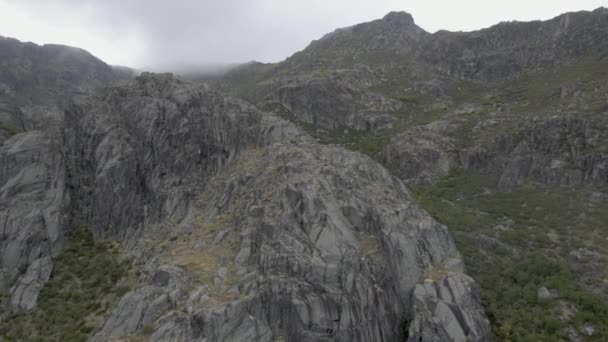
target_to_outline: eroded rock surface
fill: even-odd
[[[252,105],[182,81],[168,74],[143,74],[133,80],[107,85],[124,76],[124,71],[113,69],[84,51],[60,46],[38,46],[0,38],[3,62],[0,68],[0,284],[3,311],[0,318],[34,309],[43,286],[53,275],[53,261],[72,232],[86,226],[98,240],[118,240],[129,252],[141,274],[90,334],[92,340],[147,338],[153,341],[416,341],[422,339],[489,340],[489,324],[480,305],[475,283],[464,274],[464,267],[447,228],[436,222],[416,204],[403,182],[370,158],[336,146],[321,146],[291,122],[257,109]],[[283,77],[271,82],[255,103],[285,106],[298,120],[328,130],[354,129],[371,132],[390,127],[403,103],[367,89],[386,81],[386,73],[351,61],[347,69],[311,77],[279,72]],[[332,46],[342,55],[353,48],[336,46],[343,37],[362,37],[361,43],[378,34],[389,34],[392,38],[374,41],[360,56],[370,53],[386,63],[388,59],[374,50],[392,47],[390,57],[417,52],[416,44],[427,34],[415,26],[410,16],[394,12],[375,24],[367,34],[356,28],[335,32],[313,45]],[[290,63],[301,61],[296,55]]]
[[[56,255],[62,246],[64,240],[66,219],[65,214],[70,195],[66,189],[65,159],[61,152],[59,133],[53,130],[43,131],[31,131],[13,136],[0,147],[0,185],[0,254],[0,289],[9,295],[11,309],[16,311],[27,310],[35,306],[38,293],[51,274],[52,264],[49,258]]]
[[[454,298],[446,298],[453,309],[475,319],[461,322],[447,319],[435,326],[446,331],[444,336],[467,337],[477,340],[489,339],[488,322],[479,306],[476,285],[462,274],[462,263],[446,228],[438,224],[415,204],[403,184],[369,158],[337,148],[321,146],[306,138],[295,143],[283,139],[263,148],[246,150],[213,179],[197,199],[201,206],[196,217],[174,241],[163,241],[161,228],[145,231],[142,240],[153,247],[145,252],[157,257],[145,265],[150,274],[137,289],[125,297],[96,338],[139,333],[144,325],[151,323],[142,318],[158,309],[153,303],[169,300],[162,318],[152,322],[155,330],[151,340],[243,341],[243,335],[254,341],[273,341],[280,339],[303,341],[333,340],[340,341],[391,341],[407,339],[406,331],[425,319],[417,315],[428,305],[411,300],[415,289],[435,267],[443,269],[450,279],[468,279],[460,288],[451,283]],[[159,273],[168,267],[180,268],[186,276],[177,290],[171,285],[181,272],[166,274],[170,281],[158,283]],[[121,315],[137,322],[125,328],[124,323],[115,328],[113,322],[122,322]],[[435,313],[425,316],[431,320]]]
[[[2,174],[3,256],[4,287],[10,290],[10,310],[16,312],[34,309],[39,291],[52,274],[52,259],[73,227],[89,226],[97,238],[119,240],[143,268],[136,286],[122,298],[94,333],[94,341],[145,335],[156,341],[274,341],[279,340],[394,341],[408,338],[407,331],[434,314],[417,317],[423,306],[412,297],[416,288],[435,267],[458,279],[464,277],[462,263],[448,231],[415,204],[403,183],[370,158],[340,148],[319,145],[291,123],[261,112],[252,106],[191,85],[168,75],[143,74],[134,81],[114,86],[67,107],[63,129],[18,133],[3,144],[0,157],[7,162]],[[447,336],[488,339],[488,325],[475,294],[475,284],[471,282],[449,304],[477,320],[437,323]]]

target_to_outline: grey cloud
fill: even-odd
[[[571,10],[596,8],[601,0],[546,0],[542,1],[516,0],[490,3],[486,0],[471,0],[452,2],[437,0],[0,0],[17,6],[37,19],[47,22],[49,26],[61,26],[63,21],[74,15],[83,19],[78,29],[87,34],[103,38],[103,44],[114,42],[116,47],[133,57],[125,60],[133,60],[132,67],[145,68],[150,67],[157,70],[182,68],[190,66],[227,64],[251,61],[276,62],[305,47],[310,41],[338,28],[378,18],[393,10],[405,10],[411,12],[419,25],[431,32],[439,28],[456,29],[462,28],[473,29],[485,27],[503,20],[547,18]],[[126,43],[120,37],[135,37]],[[102,48],[95,50],[103,52]]]
[[[369,9],[375,9],[378,17],[387,12],[396,1],[387,1],[382,5],[374,5],[374,1],[353,0],[349,1],[340,0],[328,1],[313,0],[307,1],[275,0],[179,0],[171,1],[149,0],[62,0],[47,1],[12,0],[29,12],[50,21],[61,20],[63,12],[68,11],[86,18],[87,30],[111,39],[129,33],[137,36],[137,42],[145,53],[136,67],[169,68],[186,65],[219,64],[242,62],[253,60],[268,62],[278,61],[303,48],[312,40],[337,27],[356,23],[374,14]],[[341,13],[349,13],[350,17],[346,16]]]

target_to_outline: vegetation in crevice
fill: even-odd
[[[319,128],[313,124],[299,120],[297,120],[296,116],[283,106],[279,104],[272,104],[265,107],[266,110],[271,111],[283,118],[297,124],[298,126],[321,144],[334,144],[344,146],[345,148],[365,154],[373,158],[377,158],[384,147],[390,143],[390,139],[403,129],[398,121],[396,127],[381,129],[374,132],[368,132],[355,129],[344,128],[326,129]]]
[[[17,134],[17,130],[12,127],[11,127],[7,125],[1,121],[0,122],[0,130],[2,130],[4,131],[10,136]]]
[[[204,304],[208,306],[218,306],[229,302],[235,299],[237,294],[232,290],[238,279],[236,272],[236,265],[228,260],[234,260],[239,250],[240,244],[240,237],[231,230],[234,226],[238,216],[236,209],[214,217],[209,223],[201,217],[196,218],[196,229],[186,234],[181,234],[175,238],[161,244],[163,251],[161,259],[163,263],[175,265],[185,270],[190,274],[196,285],[208,286],[209,301]],[[221,267],[226,269],[225,277],[220,285],[214,281]],[[206,241],[204,247],[196,245],[202,241]],[[222,236],[219,242],[214,241],[218,235]]]
[[[9,317],[0,328],[0,340],[15,341],[85,341],[101,320],[124,293],[128,292],[131,282],[127,279],[135,277],[130,258],[126,257],[116,242],[95,241],[89,229],[82,229],[72,233],[62,253],[53,260],[54,267],[50,279],[39,294],[37,307],[33,311]]]

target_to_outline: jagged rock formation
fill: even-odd
[[[68,215],[72,195],[67,185],[69,177],[65,143],[65,117],[61,105],[69,100],[78,102],[101,86],[117,78],[110,67],[84,50],[56,45],[39,46],[31,43],[22,43],[14,39],[0,37],[0,159],[2,167],[0,171],[0,217],[1,224],[0,247],[0,292],[9,299],[11,311],[31,310],[36,304],[38,293],[51,274],[52,266],[49,258],[56,256],[63,245],[70,219]]]
[[[68,129],[65,135],[69,136],[71,186],[76,189],[78,201],[73,202],[75,212],[87,213],[79,220],[90,225],[96,237],[118,238],[128,243],[135,240],[146,222],[170,221],[179,222],[188,212],[190,202],[196,191],[196,186],[218,170],[239,151],[263,139],[258,123],[262,116],[250,106],[241,102],[230,102],[213,92],[198,92],[196,88],[175,79],[170,75],[153,75],[145,73],[138,78],[136,83],[104,89],[86,105],[68,109]]]
[[[545,308],[534,302],[525,303],[547,322],[527,324],[530,320],[517,313],[522,304],[514,300],[500,300],[519,290],[523,295],[534,281],[518,283],[521,270],[503,274],[493,269],[515,265],[532,268],[535,261],[546,266],[546,260],[558,260],[561,274],[571,274],[558,283],[580,289],[581,296],[596,296],[594,302],[605,303],[608,293],[605,278],[607,247],[601,222],[605,221],[608,144],[606,113],[608,69],[607,52],[608,12],[604,7],[591,12],[566,13],[548,21],[502,23],[476,32],[438,32],[431,34],[419,28],[408,13],[391,13],[382,19],[337,30],[312,43],[302,51],[277,64],[248,64],[231,71],[221,78],[208,80],[209,84],[260,105],[298,124],[321,142],[337,143],[373,156],[411,187],[434,215],[455,230],[460,244],[466,251],[475,276],[482,280],[496,339],[507,340],[529,337],[529,330],[540,331],[539,341],[587,335],[585,328],[576,325],[574,317],[602,317],[607,314],[599,308],[584,307],[573,295],[554,297]],[[370,109],[364,104],[378,101],[350,101],[350,107],[340,105],[347,87],[361,98],[400,102],[399,106]],[[365,120],[380,115],[387,124],[375,127]],[[424,337],[425,322],[413,324],[420,330],[409,334]],[[561,308],[577,308],[580,312],[554,316]],[[512,289],[495,287],[501,276]],[[604,337],[608,332],[593,330],[593,338]],[[557,333],[545,327],[557,321]],[[313,97],[320,87],[328,95]],[[602,326],[607,323],[599,318],[591,325]],[[434,291],[420,290],[420,295]]]
[[[457,33],[442,31],[435,33],[426,40],[420,57],[447,75],[465,79],[487,81],[499,81],[506,78],[513,78],[528,72],[574,62],[591,55],[596,55],[605,60],[608,55],[608,45],[604,38],[608,30],[608,10],[603,7],[591,12],[566,13],[548,21],[516,22],[501,23],[484,30],[468,33]]]
[[[323,101],[294,92],[286,99],[284,87],[295,79],[311,77],[336,82],[336,73],[340,74],[339,82],[357,85],[359,93],[373,91],[376,98],[381,95],[401,99],[425,94],[449,99],[462,80],[478,83],[497,82],[516,78],[524,74],[574,62],[593,56],[604,61],[608,53],[608,46],[603,38],[608,34],[608,10],[601,8],[591,12],[568,13],[547,21],[502,23],[483,30],[472,32],[453,32],[441,31],[431,34],[418,27],[411,16],[403,12],[392,12],[382,19],[337,30],[312,43],[305,49],[277,64],[272,65],[248,64],[237,68],[213,83],[222,90],[247,99],[252,102],[271,101],[289,108],[288,103],[301,102],[307,104],[308,116],[298,111],[292,114],[299,120],[312,124],[309,115],[317,116],[320,129],[333,129],[336,120]],[[375,114],[400,114],[404,108],[376,108]],[[354,101],[352,112],[363,111],[369,112],[364,101]],[[336,97],[341,98],[340,86],[333,89],[322,89]],[[322,82],[318,80],[305,85],[311,93]],[[355,127],[367,127],[362,118],[357,118]],[[352,126],[352,122],[343,122],[344,127]],[[365,69],[366,73],[356,72]]]
[[[47,45],[41,46],[31,43],[23,43],[11,38],[0,37],[0,131],[4,128],[12,133],[35,129],[43,127],[50,122],[60,119],[62,112],[59,106],[62,102],[88,94],[98,87],[116,79],[117,75],[112,68],[86,51],[76,48],[58,45]],[[127,76],[122,73],[121,77]]]
[[[507,189],[532,178],[550,184],[605,184],[605,156],[600,148],[604,140],[588,136],[604,127],[605,122],[589,116],[588,111],[602,111],[602,108],[572,108],[596,101],[605,102],[597,86],[588,90],[598,95],[585,101],[577,100],[584,87],[582,81],[560,84],[571,75],[556,76],[555,88],[550,96],[560,102],[571,101],[561,106],[542,107],[534,114],[536,122],[525,122],[526,118],[507,118],[511,111],[528,112],[526,98],[519,100],[521,89],[514,88],[506,93],[515,99],[499,99],[501,108],[487,118],[479,118],[467,128],[482,131],[487,128],[497,134],[491,139],[484,139],[485,146],[459,146],[452,135],[468,120],[463,115],[482,111],[485,104],[491,103],[497,92],[492,90],[505,87],[505,80],[514,80],[534,72],[560,73],[556,67],[592,60],[590,65],[605,66],[608,53],[605,37],[608,32],[608,11],[602,7],[592,12],[568,13],[547,21],[501,23],[487,29],[473,32],[438,32],[431,35],[418,27],[408,13],[391,13],[382,19],[337,30],[312,43],[304,50],[275,65],[248,64],[230,72],[219,81],[211,82],[224,90],[248,99],[295,121],[313,125],[313,130],[326,129],[329,136],[336,128],[375,132],[389,127],[417,125],[410,120],[400,125],[399,120],[404,116],[429,116],[438,111],[437,106],[448,114],[428,127],[407,127],[406,132],[392,138],[393,143],[383,147],[380,159],[399,173],[404,181],[413,184],[430,184],[456,167],[471,168],[501,174],[500,188]],[[584,128],[566,128],[560,118],[550,118],[551,111],[561,112],[565,106],[571,118],[584,114]],[[500,132],[502,122],[520,120],[515,135]],[[473,108],[457,108],[466,97],[474,101]],[[572,147],[563,141],[577,140]],[[536,88],[548,87],[544,84],[535,84]],[[551,145],[551,152],[541,145]],[[349,106],[341,105],[346,98]],[[515,157],[524,153],[529,157]]]
[[[467,276],[457,276],[447,275],[438,279],[425,279],[425,284],[417,284],[414,293],[415,310],[414,321],[409,325],[408,338],[412,341],[445,341],[454,340],[459,341],[488,339],[490,333],[477,330],[482,326],[483,317],[478,314],[481,309],[481,295],[473,280]],[[478,310],[470,310],[477,306]]]
[[[419,206],[407,187],[431,186],[458,169],[473,171],[493,180],[481,184],[472,201],[464,190],[445,201],[447,214],[478,199],[518,190],[522,184],[585,188],[594,200],[589,209],[607,198],[600,188],[608,179],[606,123],[605,66],[608,13],[601,9],[591,12],[567,14],[546,22],[506,23],[472,33],[424,32],[407,13],[391,13],[382,19],[332,32],[282,63],[271,65],[251,62],[207,83],[254,104],[226,97],[204,85],[191,84],[171,76],[145,73],[133,80],[108,84],[131,76],[128,70],[110,67],[81,50],[57,46],[40,47],[1,38],[0,97],[0,257],[1,320],[35,309],[40,291],[53,275],[53,262],[74,230],[86,226],[98,240],[111,239],[126,247],[140,273],[129,281],[123,278],[116,288],[128,288],[86,333],[92,341],[145,338],[154,341],[488,341],[492,335],[475,280],[466,275],[463,262],[448,230]],[[512,248],[500,238],[518,239],[518,224],[500,210],[500,218],[490,209],[469,208],[457,214],[456,226],[465,250],[479,249],[483,264],[495,253],[516,259],[527,250]],[[553,249],[568,254],[568,266],[590,284],[601,279],[602,252],[592,243],[571,252],[569,241]],[[584,329],[571,323],[577,306],[555,295],[568,314],[562,335],[602,334],[601,326],[585,322]],[[560,242],[562,231],[553,222],[547,239],[537,237],[545,232],[530,232],[528,248]],[[371,158],[339,146],[318,144],[317,138],[329,137],[351,148],[366,151],[391,170],[393,174]],[[492,315],[500,337],[520,336]],[[522,204],[517,219],[534,212]],[[483,231],[477,221],[492,226]],[[28,61],[15,68],[17,58]],[[524,221],[527,226],[543,220]]]
[[[397,111],[402,107],[402,103],[373,93],[363,91],[359,88],[343,82],[332,80],[314,79],[298,79],[281,86],[271,95],[266,98],[264,103],[259,105],[263,108],[272,108],[272,104],[279,104],[280,108],[286,111],[287,117],[291,115],[293,119],[307,123],[315,127],[322,127],[329,130],[346,128],[369,132],[388,127],[394,121],[394,117],[388,114]]]
[[[405,186],[370,158],[336,147],[322,147],[288,121],[262,112],[250,105],[180,81],[171,75],[142,74],[134,81],[107,87],[68,106],[51,128],[18,133],[4,142],[0,155],[9,167],[2,173],[2,258],[4,289],[9,290],[5,307],[11,312],[26,312],[36,306],[38,293],[52,274],[53,260],[73,230],[87,225],[96,238],[118,240],[126,247],[143,270],[134,288],[124,296],[92,335],[93,341],[147,334],[156,341],[274,341],[281,339],[311,341],[327,338],[339,341],[390,341],[407,339],[409,329],[426,335],[467,336],[478,341],[489,338],[489,327],[471,280],[464,275],[463,263],[446,228],[433,220],[414,203]],[[415,287],[424,283],[440,283],[457,297],[441,299],[467,320],[452,317],[434,321],[435,298],[412,300]]]
[[[462,163],[464,168],[472,167],[480,169],[485,169],[498,175],[498,188],[505,190],[511,189],[529,180],[535,180],[552,186],[570,186],[591,185],[599,187],[608,184],[608,156],[596,150],[604,142],[600,137],[602,131],[591,122],[582,118],[574,117],[565,117],[545,120],[536,123],[526,130],[518,141],[508,137],[508,141],[498,140],[495,150],[489,153],[485,151],[466,151],[461,154]],[[495,152],[495,157],[489,154]]]
[[[2,231],[0,239],[0,292],[9,298],[10,309],[14,311],[29,310],[35,306],[39,292],[51,274],[52,266],[50,258],[57,255],[63,245],[70,221],[68,214],[73,196],[68,185],[70,176],[67,169],[70,159],[66,156],[65,133],[65,118],[62,106],[68,101],[78,102],[101,86],[113,80],[127,76],[125,72],[118,74],[110,67],[84,50],[58,45],[39,46],[31,43],[22,43],[14,39],[0,37],[0,156],[2,168],[0,172],[0,216]]]
[[[150,340],[274,341],[278,339],[312,341],[323,339],[369,341],[404,340],[410,322],[419,317],[413,312],[433,312],[434,300],[414,302],[410,299],[417,282],[444,283],[458,298],[446,299],[455,312],[465,312],[468,320],[433,321],[434,313],[418,319],[430,325],[420,329],[433,336],[432,331],[445,331],[446,336],[467,336],[477,341],[488,337],[489,330],[477,297],[469,291],[476,287],[462,272],[462,263],[445,228],[437,224],[415,205],[403,185],[370,159],[338,148],[319,146],[306,137],[294,140],[293,135],[280,134],[285,138],[275,139],[268,147],[246,150],[217,175],[201,193],[197,217],[190,222],[183,222],[183,232],[160,248],[163,232],[161,227],[144,233],[144,243],[152,247],[141,285],[125,296],[97,336],[101,339],[135,334],[150,323],[156,328]],[[456,285],[463,280],[468,286]],[[293,133],[294,127],[286,126]]]
[[[0,150],[0,164],[3,168],[0,172],[0,220],[1,224],[0,247],[0,289],[9,296],[11,311],[31,310],[36,304],[38,293],[51,274],[52,264],[49,259],[60,251],[65,238],[67,220],[64,215],[69,201],[69,194],[66,188],[65,160],[61,148],[61,140],[57,131],[50,130],[45,132],[31,131],[19,134],[4,142]]]
[[[535,181],[554,186],[573,186],[588,185],[601,187],[608,183],[606,152],[602,152],[604,140],[602,129],[604,123],[587,118],[565,116],[540,120],[533,123],[526,123],[517,134],[501,134],[487,143],[458,149],[450,137],[450,130],[456,126],[438,122],[413,129],[394,138],[392,142],[385,147],[382,153],[382,162],[398,170],[401,178],[412,185],[428,185],[447,175],[451,169],[460,168],[473,170],[495,176],[499,190],[508,190],[529,181]]]
[[[458,163],[458,157],[452,139],[446,136],[445,131],[451,129],[450,124],[444,121],[439,121],[420,127],[415,127],[394,137],[383,149],[380,156],[382,163],[392,168],[405,183],[412,185],[419,185],[432,184],[449,173]]]

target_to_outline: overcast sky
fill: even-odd
[[[84,48],[109,63],[140,68],[164,68],[175,65],[196,65],[206,63],[230,63],[250,61],[277,62],[303,48],[311,41],[336,28],[380,18],[390,11],[406,11],[412,14],[417,24],[429,32],[445,29],[455,31],[468,31],[490,26],[501,21],[547,19],[568,11],[591,10],[601,6],[608,7],[608,0],[343,0],[83,0],[0,0],[0,35],[38,43],[58,43]]]

